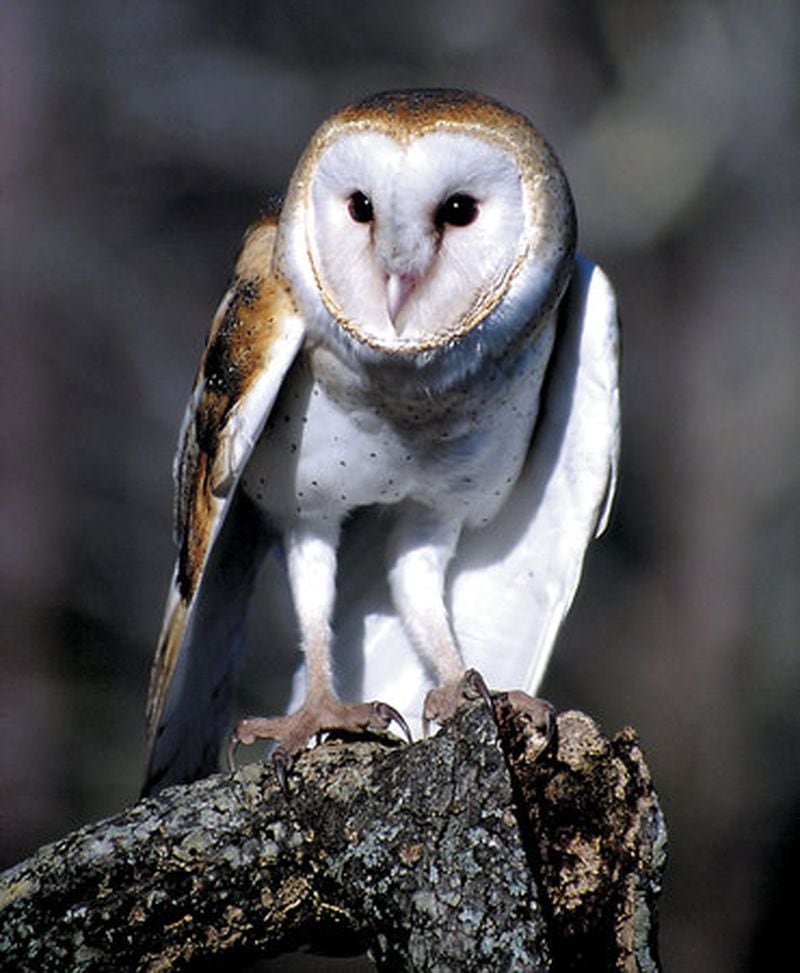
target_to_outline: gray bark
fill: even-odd
[[[547,711],[517,694],[495,697],[495,720],[481,703],[463,708],[437,736],[405,747],[389,737],[327,742],[301,755],[289,777],[289,799],[279,790],[270,764],[256,764],[190,785],[171,788],[109,819],[77,830],[0,876],[0,966],[16,970],[178,970],[217,960],[228,970],[239,960],[282,952],[304,943],[322,951],[334,941],[369,955],[381,970],[657,970],[655,906],[665,854],[665,825],[634,731],[624,730],[609,742],[582,713],[565,713],[544,733]]]

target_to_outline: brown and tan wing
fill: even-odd
[[[287,284],[273,275],[271,268],[277,219],[270,217],[253,226],[246,237],[231,286],[215,315],[183,424],[175,466],[176,489],[175,526],[178,555],[152,670],[147,711],[149,758],[145,793],[172,783],[191,780],[215,770],[230,697],[230,685],[251,582],[264,548],[254,514],[235,488],[304,337],[304,328]]]

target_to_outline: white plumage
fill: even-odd
[[[445,720],[460,699],[465,668],[477,668],[491,687],[536,690],[579,579],[586,544],[603,527],[613,493],[618,442],[617,329],[614,295],[602,271],[574,253],[574,214],[567,182],[551,149],[525,118],[486,98],[458,92],[388,92],[346,109],[321,126],[298,165],[280,214],[257,225],[246,239],[231,289],[216,315],[184,424],[176,468],[178,560],[151,683],[148,791],[213,771],[227,723],[250,588],[264,552],[275,549],[289,582],[297,629],[276,623],[286,615],[287,587],[276,582],[258,596],[274,600],[275,627],[252,641],[279,661],[293,658],[276,641],[295,637],[304,654],[285,717],[243,719],[234,731],[238,740],[272,737],[286,760],[320,730],[383,726],[401,714],[417,728],[422,717]]]

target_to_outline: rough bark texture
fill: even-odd
[[[512,694],[495,701],[497,724],[481,704],[465,707],[436,737],[405,747],[388,740],[332,741],[303,754],[290,775],[290,800],[279,791],[270,765],[254,765],[144,800],[114,818],[86,827],[43,849],[0,877],[0,967],[18,970],[177,970],[218,959],[229,970],[239,958],[279,953],[302,943],[348,942],[355,953],[368,950],[379,970],[657,970],[655,906],[664,859],[665,827],[634,732],[625,729],[609,743],[587,716],[562,713],[548,741],[546,711]]]
[[[666,826],[635,731],[628,727],[607,741],[588,715],[572,711],[559,715],[549,745],[542,749],[538,729],[542,722],[539,706],[530,707],[517,693],[494,701],[503,749],[512,771],[518,808],[523,816],[522,831],[538,881],[539,891],[546,913],[553,968],[559,971],[658,971],[656,906],[666,855]]]

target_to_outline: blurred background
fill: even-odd
[[[788,909],[797,901],[800,816],[800,427],[798,7],[792,0],[679,0],[669,3],[492,0],[403,0],[403,4],[291,2],[6,0],[0,11],[0,212],[2,220],[0,435],[0,767],[0,863],[7,865],[84,822],[115,812],[137,797],[143,760],[143,715],[150,661],[171,569],[171,464],[179,423],[210,318],[224,289],[244,228],[286,181],[311,132],[334,108],[379,89],[422,85],[467,87],[489,93],[529,115],[555,146],[572,181],[580,222],[580,247],[605,267],[618,291],[624,326],[622,476],[610,533],[590,550],[585,579],[542,691],[561,708],[585,708],[611,733],[628,723],[639,731],[666,812],[671,841],[662,910],[661,946],[666,969],[688,971],[765,969],[766,952],[792,933]]]

